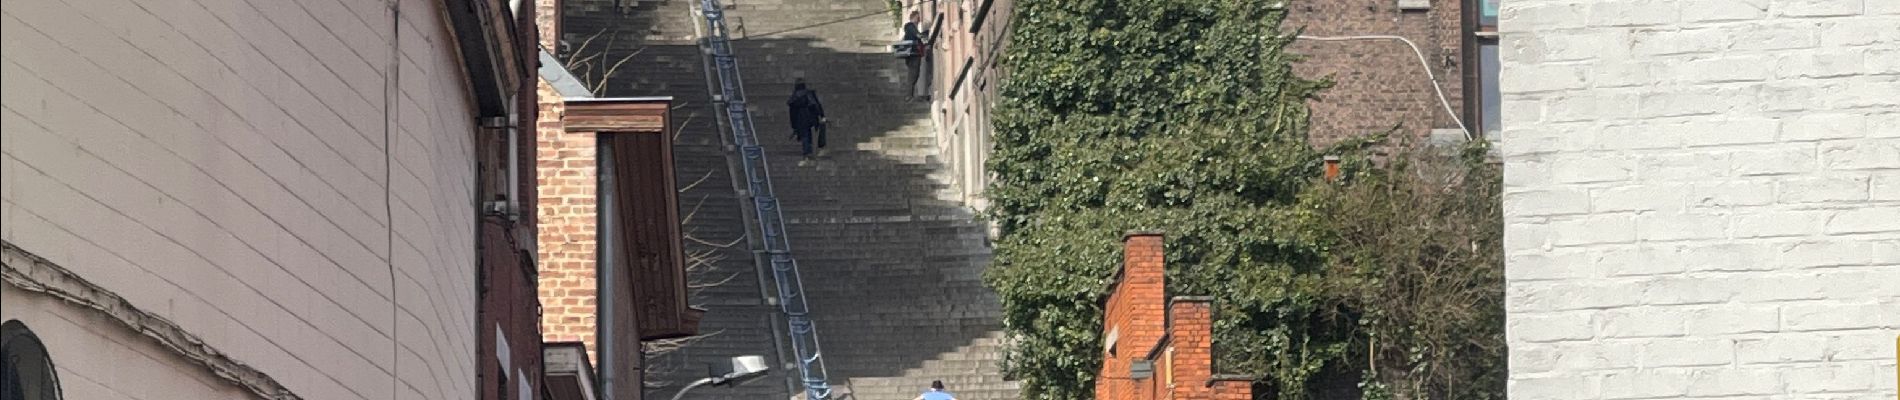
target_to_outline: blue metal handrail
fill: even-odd
[[[712,55],[726,114],[735,144],[741,153],[741,164],[756,211],[759,228],[777,285],[780,304],[789,324],[789,333],[808,400],[827,400],[831,394],[819,345],[816,326],[810,319],[802,282],[784,225],[784,218],[771,184],[766,156],[756,137],[736,59],[733,54],[722,7],[716,0],[701,0],[701,10],[708,27],[706,43]]]

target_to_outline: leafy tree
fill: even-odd
[[[1388,156],[1386,162],[1374,168],[1361,160],[1362,169],[1341,185],[1320,185],[1302,194],[1305,211],[1326,216],[1315,229],[1322,232],[1330,279],[1345,283],[1335,295],[1357,315],[1358,331],[1354,336],[1355,359],[1367,362],[1350,366],[1364,375],[1362,385],[1367,399],[1503,399],[1505,368],[1501,199],[1501,169],[1486,156],[1486,145],[1467,146],[1461,155],[1415,149]]]
[[[1001,227],[995,262],[986,278],[1004,300],[1006,325],[1015,338],[1008,365],[1030,399],[1083,399],[1092,397],[1093,379],[1100,364],[1101,302],[1118,259],[1120,234],[1130,230],[1165,230],[1172,295],[1214,295],[1220,318],[1214,326],[1219,369],[1258,375],[1257,392],[1282,398],[1303,398],[1313,378],[1328,371],[1366,371],[1373,358],[1389,358],[1392,350],[1370,345],[1373,333],[1410,327],[1390,318],[1414,314],[1367,307],[1378,301],[1384,274],[1416,267],[1372,268],[1396,260],[1376,257],[1383,242],[1342,236],[1348,224],[1328,213],[1340,212],[1340,197],[1414,182],[1376,180],[1403,162],[1377,167],[1354,151],[1362,141],[1331,150],[1349,155],[1354,176],[1391,185],[1318,189],[1319,155],[1306,141],[1307,101],[1327,84],[1295,76],[1278,26],[1284,15],[1268,6],[1280,0],[1019,0],[1005,61],[1011,67],[996,112],[989,217]],[[1367,374],[1372,391],[1395,392],[1378,379],[1414,379],[1408,367],[1405,373]],[[1354,221],[1353,230],[1390,224],[1392,220]],[[1414,364],[1402,359],[1379,369]],[[1408,345],[1403,338],[1379,346]]]

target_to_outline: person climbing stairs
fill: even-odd
[[[797,260],[833,387],[863,400],[909,400],[936,379],[956,389],[959,400],[1015,399],[1019,386],[1002,376],[1001,302],[979,279],[990,258],[985,226],[966,208],[941,161],[927,103],[906,102],[904,63],[887,52],[896,32],[884,0],[742,0],[722,2],[751,108]],[[709,309],[699,329],[707,334],[649,362],[651,396],[670,397],[679,385],[704,376],[706,364],[745,354],[764,355],[790,367],[783,319],[778,317],[772,276],[755,262],[744,235],[757,229],[745,218],[750,199],[741,192],[722,119],[707,72],[708,61],[697,44],[695,0],[624,0],[621,8],[607,7],[609,0],[569,0],[568,32],[615,31],[631,59],[603,96],[672,96],[677,107],[675,161],[687,230],[698,238],[689,247],[713,252],[713,262],[697,275],[720,284],[696,289],[693,303]],[[788,140],[789,109],[772,105],[799,79],[824,90],[830,156],[799,167],[800,142]],[[763,381],[738,387],[695,390],[685,398],[788,398],[799,391],[796,369],[779,369]]]

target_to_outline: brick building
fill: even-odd
[[[550,358],[562,360],[563,376],[550,378],[564,399],[593,398],[635,400],[643,397],[647,371],[642,342],[694,335],[702,310],[686,306],[685,261],[669,129],[671,98],[600,98],[593,93],[552,54],[560,36],[561,0],[537,0],[542,15],[539,84],[541,117],[536,128],[539,241],[539,296],[544,307],[540,323]]]
[[[1312,113],[1310,139],[1321,146],[1347,137],[1392,131],[1408,136],[1463,140],[1453,113],[1470,129],[1495,138],[1496,85],[1496,60],[1495,19],[1498,0],[1340,0],[1336,1],[1291,1],[1286,3],[1287,18],[1282,24],[1284,31],[1301,33],[1288,50],[1305,58],[1294,65],[1296,73],[1309,78],[1330,78],[1336,85],[1320,93],[1318,100],[1309,103]],[[1443,104],[1426,72],[1428,67],[1443,91]]]
[[[1900,1],[1663,2],[1515,0],[1505,3],[1500,26],[1504,46],[1504,196],[1510,395],[1512,399],[1733,398],[1895,398],[1895,336],[1900,334],[1900,212],[1900,29]]]
[[[976,0],[948,1],[932,0],[906,3],[908,10],[921,12],[935,44],[930,54],[932,98],[931,117],[937,132],[937,143],[964,203],[979,209],[985,205],[981,192],[988,183],[988,175],[984,166],[991,151],[993,130],[990,122],[992,105],[997,101],[1005,71],[1000,63],[1009,38],[1014,0]]]
[[[1096,400],[1247,400],[1251,398],[1251,377],[1218,374],[1214,368],[1212,334],[1213,309],[1211,297],[1167,297],[1162,234],[1133,231],[1124,237],[1124,259],[1104,308],[1104,354],[1101,372],[1096,377]]]
[[[670,101],[659,99],[567,98],[561,119],[562,135],[583,137],[596,144],[592,150],[596,156],[589,175],[597,177],[579,188],[554,184],[542,188],[557,195],[591,191],[598,206],[592,229],[580,231],[559,220],[543,227],[542,235],[585,235],[594,238],[595,246],[559,247],[544,255],[570,257],[544,266],[542,302],[552,305],[559,320],[543,319],[549,342],[580,342],[590,348],[602,398],[636,400],[642,397],[645,362],[642,342],[694,335],[703,310],[687,307],[685,265],[672,164],[671,141],[665,128]],[[550,216],[574,218],[569,214]]]
[[[1312,79],[1329,78],[1336,84],[1311,103],[1312,123],[1309,139],[1316,145],[1326,145],[1347,137],[1390,132],[1442,141],[1463,141],[1460,123],[1479,136],[1495,141],[1500,128],[1498,117],[1498,42],[1495,35],[1498,0],[1330,0],[1285,2],[1287,17],[1282,25],[1285,33],[1302,32],[1288,50],[1306,58],[1295,65],[1295,72]],[[907,2],[906,11],[921,11],[937,45],[929,55],[932,66],[932,117],[946,166],[952,171],[965,204],[980,209],[986,206],[981,191],[989,184],[985,164],[992,148],[990,114],[1008,67],[999,63],[1009,38],[1014,0],[929,1]]]
[[[555,70],[545,74],[539,82],[539,108],[541,117],[536,126],[536,181],[539,188],[537,208],[539,246],[537,256],[541,272],[540,293],[543,299],[542,329],[545,342],[581,342],[591,353],[596,347],[594,342],[595,294],[597,283],[594,278],[597,218],[596,205],[596,143],[593,135],[568,134],[561,119],[565,114],[566,97],[592,97],[592,93],[576,86],[568,86],[565,94],[550,82],[566,79],[564,70]],[[558,46],[560,0],[537,0],[536,5],[546,17],[541,25],[542,47],[550,49]],[[558,62],[550,63],[544,60],[542,69],[563,68]]]
[[[532,265],[521,252],[531,246],[532,218],[521,218],[534,189],[519,166],[529,164],[518,144],[533,119],[532,59],[522,57],[533,42],[532,13],[498,0],[340,0],[303,2],[114,0],[7,2],[4,14],[4,146],[0,148],[0,277],[0,328],[7,364],[7,398],[138,399],[310,398],[315,399],[534,399],[541,390]]]

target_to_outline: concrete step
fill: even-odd
[[[767,151],[767,164],[800,268],[808,304],[819,327],[833,382],[862,384],[861,399],[910,399],[932,379],[943,379],[964,399],[1013,399],[1021,386],[1001,379],[1000,301],[978,280],[989,259],[986,230],[959,201],[962,194],[945,168],[926,104],[906,102],[903,63],[883,52],[896,31],[883,0],[725,0],[756,132]],[[757,232],[742,216],[748,201],[731,184],[725,141],[715,119],[724,116],[710,100],[700,50],[692,44],[691,0],[625,0],[617,10],[609,0],[570,0],[566,25],[571,46],[576,32],[614,31],[618,46],[643,48],[607,91],[614,96],[669,95],[676,100],[675,120],[683,122],[674,155],[680,184],[707,179],[681,195],[682,203],[701,207],[685,227],[697,236],[730,239]],[[669,355],[680,364],[703,363],[742,353],[776,355],[779,337],[771,318],[777,307],[761,304],[759,276],[748,249],[724,249],[723,258],[704,273],[736,276],[729,284],[696,292],[698,304],[716,304],[701,329],[725,332]],[[819,91],[831,113],[830,156],[802,168],[796,161],[798,144],[783,137],[789,133],[783,99],[795,78],[805,78]],[[776,371],[770,381],[730,390],[697,390],[689,398],[787,398],[790,392],[782,383],[797,371]],[[668,381],[694,377],[691,371],[655,371]],[[671,397],[663,388],[648,395]],[[775,294],[770,276],[764,288]]]

